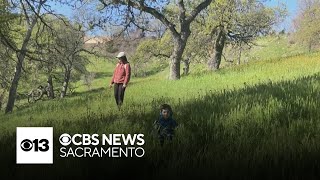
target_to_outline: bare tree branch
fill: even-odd
[[[189,24],[195,19],[195,16],[196,18],[198,14],[209,5],[212,1],[213,0],[206,0],[204,1],[197,6],[191,13],[189,17],[186,19],[186,23]]]

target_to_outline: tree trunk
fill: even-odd
[[[37,21],[37,19],[33,19],[32,23],[29,26],[24,39],[21,49],[18,55],[18,59],[15,70],[16,70],[14,76],[13,80],[12,80],[9,92],[8,101],[6,107],[5,113],[12,112],[16,98],[16,96],[19,80],[21,76],[22,69],[24,60],[27,52],[27,46],[32,34],[33,29]]]
[[[176,80],[180,79],[180,65],[183,53],[186,46],[187,40],[188,37],[186,35],[184,38],[176,37],[174,37],[174,49],[171,56],[170,71],[169,79],[172,80]]]
[[[55,98],[53,85],[52,76],[50,73],[47,78],[48,93],[47,91],[48,95],[48,96],[50,99],[54,99]]]
[[[240,65],[241,61],[242,51],[241,43],[240,45],[239,49],[239,53],[237,65]]]
[[[308,49],[309,53],[311,52],[312,48],[312,42],[310,41],[308,45]]]
[[[224,32],[223,27],[220,27],[219,32],[214,44],[214,49],[213,54],[212,53],[208,63],[209,70],[218,70],[220,66],[221,62],[221,59],[223,51],[225,44],[226,38],[226,34]]]
[[[184,65],[183,72],[184,75],[188,75],[189,73],[189,68],[190,64],[191,60],[190,62],[190,57],[186,57],[188,58],[183,61]]]
[[[5,90],[3,90],[0,94],[0,110],[2,110],[2,107],[5,94]]]
[[[71,71],[71,69],[67,68],[65,71],[64,80],[62,89],[60,97],[63,98],[64,98],[67,92],[68,87],[70,79]]]

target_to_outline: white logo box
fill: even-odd
[[[53,164],[53,127],[17,127],[16,130],[16,163],[19,164]],[[46,151],[35,151],[35,144],[29,144],[24,147],[32,147],[32,149],[27,150],[29,151],[24,151],[21,147],[21,142],[26,139],[31,140],[28,142],[31,142],[38,138],[38,142],[42,139],[44,139],[49,143],[37,143],[38,147],[42,148],[46,146],[48,146]]]

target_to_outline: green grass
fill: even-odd
[[[263,59],[270,59],[283,58],[297,55],[302,54],[307,52],[307,48],[300,44],[291,44],[289,43],[290,39],[291,38],[286,35],[280,35],[282,36],[274,37],[276,36],[263,37],[257,40],[255,43],[258,46],[254,46],[250,52],[251,53],[249,53],[252,59],[258,59],[256,60]]]
[[[102,88],[108,86],[110,82],[114,67],[117,62],[117,60],[116,59],[112,60],[110,60],[103,58],[97,58],[93,56],[90,59],[90,63],[87,67],[87,70],[95,74],[95,77],[93,81],[92,82],[91,87],[94,89]],[[75,85],[77,88],[76,87],[76,92],[85,92],[91,90],[87,87],[89,86],[84,85],[83,80],[79,80]]]
[[[248,65],[237,66],[232,68],[223,69],[217,72],[209,72],[205,74],[192,75],[185,77],[178,81],[169,81],[158,75],[146,78],[133,78],[127,90],[125,99],[127,107],[133,104],[140,104],[146,107],[154,100],[168,101],[174,103],[181,101],[185,101],[194,99],[201,95],[212,93],[222,90],[236,90],[244,87],[261,83],[278,82],[284,80],[293,80],[302,76],[312,75],[318,72],[320,63],[318,60],[320,54],[313,54],[286,58],[288,59],[263,61],[255,62]],[[66,114],[67,117],[74,114],[77,115],[88,107],[93,110],[97,111],[103,108],[106,114],[108,114],[108,110],[113,111],[115,110],[113,95],[112,89],[107,88],[110,81],[110,73],[113,69],[112,65],[100,65],[101,69],[98,69],[98,73],[106,74],[95,80],[93,83],[92,93],[83,85],[79,87],[74,95],[66,99],[49,101],[38,102],[30,107],[17,111],[10,115],[2,115],[1,119],[11,118],[8,124],[13,124],[15,117],[18,117],[16,122],[21,123],[21,116],[26,119],[43,120],[46,116],[47,110],[50,110],[50,117],[55,112],[60,116],[65,116],[61,112],[71,112]],[[30,113],[38,110],[38,113]],[[100,71],[106,69],[104,73]],[[27,118],[23,117],[25,114]]]
[[[126,91],[125,101],[123,107],[124,111],[119,112],[115,104],[112,90],[107,88],[114,65],[98,59],[88,68],[97,73],[101,73],[93,83],[92,91],[88,91],[85,86],[81,86],[75,94],[64,99],[57,99],[49,101],[41,101],[15,111],[11,114],[5,115],[0,115],[0,139],[1,147],[0,154],[10,154],[15,148],[14,143],[10,143],[15,135],[15,127],[20,126],[54,126],[55,140],[61,134],[66,132],[71,133],[141,133],[145,134],[146,145],[144,146],[146,153],[146,158],[139,162],[152,170],[141,174],[156,176],[165,171],[174,174],[178,172],[187,176],[207,172],[222,178],[246,177],[287,178],[293,178],[303,172],[308,172],[306,177],[313,178],[316,170],[319,166],[320,134],[320,69],[319,53],[308,54],[253,62],[239,66],[225,68],[215,72],[194,73],[177,81],[169,81],[165,79],[166,71],[146,78],[133,78]],[[161,148],[151,132],[153,122],[158,115],[158,106],[163,103],[168,103],[172,105],[174,112],[174,117],[179,124],[173,142]],[[64,170],[58,166],[63,166],[68,162],[70,166],[77,165],[80,169],[75,171],[80,173],[82,169],[93,168],[79,160],[64,161],[59,158],[55,164],[55,169],[43,169],[44,173],[56,173]],[[105,166],[115,170],[124,166],[122,160],[113,160]],[[104,161],[99,162],[99,167],[105,167]],[[4,157],[4,161],[10,161],[10,157]],[[194,168],[193,172],[186,172],[190,168]]]

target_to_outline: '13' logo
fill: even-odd
[[[32,141],[28,139],[24,139],[21,143],[20,146],[22,150],[27,152],[33,149],[33,147],[35,152],[42,151],[40,152],[45,152],[49,150],[49,141],[46,139],[39,139],[41,140],[35,139]]]

